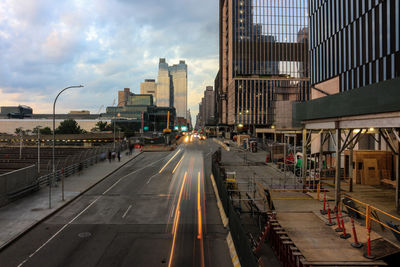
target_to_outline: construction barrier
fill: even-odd
[[[400,235],[400,231],[397,227],[397,225],[389,221],[383,222],[379,219],[382,215],[386,216],[400,224],[400,218],[386,212],[369,204],[363,202],[352,197],[348,195],[344,195],[344,199],[342,202],[344,207],[346,207],[350,214],[351,211],[353,215],[349,217],[355,217],[354,215],[357,214],[360,218],[365,217],[365,226],[367,233],[367,253],[364,254],[365,257],[372,259],[375,258],[371,250],[371,222],[374,222],[383,227],[391,230],[395,236],[398,234]],[[344,201],[347,199],[353,201],[355,205],[350,205],[348,201]]]
[[[319,189],[321,188],[311,189],[313,188],[307,189],[302,188],[300,189],[288,189],[284,188],[282,189],[269,189],[270,193],[271,191],[271,199],[274,200],[316,200],[312,197],[274,197],[272,194],[274,192],[286,192],[290,193],[290,192],[294,193],[298,192],[305,193],[317,193],[316,197],[319,201],[320,198],[319,197],[321,191],[328,192],[330,191],[327,189]]]

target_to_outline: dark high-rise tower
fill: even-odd
[[[309,98],[309,75],[307,29],[308,25],[306,0],[260,0],[256,1],[246,0],[220,0],[220,66],[218,80],[217,96],[219,123],[234,126],[242,125],[252,129],[269,127],[273,125],[279,128],[291,128],[291,102],[296,101],[303,101]]]
[[[311,83],[318,88],[322,88],[334,93],[346,91],[387,80],[400,76],[400,46],[399,42],[400,28],[400,1],[396,0],[372,1],[340,1],[334,0],[322,1],[310,0],[310,46],[312,70]]]

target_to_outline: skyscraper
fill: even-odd
[[[243,125],[252,129],[257,128],[267,128],[273,125],[279,128],[291,128],[291,105],[293,101],[303,101],[309,98],[308,53],[307,30],[308,25],[307,12],[307,1],[301,0],[262,0],[258,1],[242,0],[220,0],[220,65],[217,97],[218,106],[219,123],[235,127]]]
[[[156,95],[157,87],[156,83],[154,79],[145,79],[145,81],[140,84],[140,94],[149,94],[153,95],[153,99],[156,104]]]
[[[313,0],[310,4],[310,47],[312,72],[311,82],[316,88],[325,90],[329,93],[343,92],[395,78],[400,76],[400,1],[396,0],[382,1],[336,1],[330,0],[322,2]]]
[[[170,74],[172,78],[173,96],[173,105],[176,110],[176,116],[179,117],[187,118],[187,66],[184,61],[181,60],[179,63],[169,67]]]
[[[168,66],[164,58],[161,58],[159,62],[158,76],[157,83],[157,106],[162,107],[171,107],[171,84]]]
[[[176,116],[187,119],[187,67],[186,62],[182,60],[177,64],[170,66],[166,62],[165,58],[161,58],[159,64],[159,68],[157,86],[157,106],[170,107],[175,107],[176,111]]]

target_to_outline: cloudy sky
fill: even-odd
[[[139,93],[140,82],[147,78],[156,78],[159,57],[165,57],[170,64],[177,63],[181,59],[187,60],[188,68],[189,107],[192,111],[192,116],[198,113],[198,105],[206,85],[212,85],[218,68],[218,0],[71,0],[65,1],[43,0],[0,0],[0,105],[14,105],[23,104],[31,106],[35,113],[46,113],[52,111],[52,102],[59,90],[70,85],[85,85],[83,89],[72,89],[61,97],[57,106],[57,112],[66,112],[73,109],[86,109],[96,113],[102,105],[110,106],[117,97],[117,91],[129,86],[133,92]]]

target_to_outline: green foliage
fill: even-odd
[[[25,133],[22,129],[22,127],[19,127],[15,129],[15,134],[19,135],[20,134],[25,134]]]
[[[60,123],[59,127],[55,130],[56,134],[79,134],[87,132],[83,130],[82,130],[78,124],[74,119],[67,119]]]
[[[112,131],[112,124],[110,124],[107,122],[106,122],[101,121],[97,122],[95,126],[91,131]]]
[[[50,135],[52,134],[52,130],[48,127],[45,127],[40,129],[40,134],[43,135]]]

